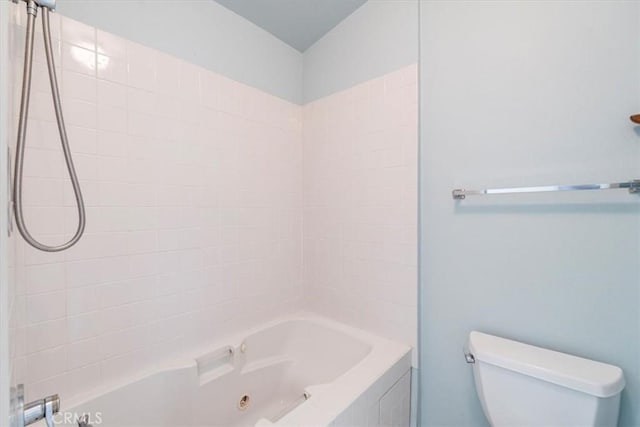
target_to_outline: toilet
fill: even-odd
[[[476,390],[485,415],[492,427],[581,427],[592,426],[613,427],[617,425],[621,392],[625,385],[623,373],[619,367],[478,332],[471,331],[465,351],[465,356],[468,363],[472,364]]]

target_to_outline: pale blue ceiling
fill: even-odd
[[[215,0],[220,4],[259,26],[301,52],[304,51],[345,18],[368,0]]]

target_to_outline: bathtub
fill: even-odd
[[[208,351],[183,360],[173,361],[152,374],[94,392],[80,399],[68,399],[62,402],[61,412],[56,418],[58,425],[77,426],[77,418],[86,413],[94,427],[154,426],[158,427],[203,426],[360,426],[409,425],[410,347],[318,316],[306,314],[273,321],[260,327],[229,338]]]

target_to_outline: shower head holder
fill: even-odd
[[[35,3],[37,7],[43,7],[47,8],[51,11],[55,11],[56,5],[56,0],[22,0],[27,3],[31,2]],[[15,3],[17,3],[21,0],[11,0]]]

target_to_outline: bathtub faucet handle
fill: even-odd
[[[94,427],[90,424],[89,419],[89,415],[87,414],[83,414],[78,420],[77,425],[78,423],[78,427]]]
[[[60,406],[60,400],[57,394],[38,400],[25,405],[23,414],[24,426],[27,426],[39,420],[44,418],[47,425],[47,427],[54,427],[53,416],[59,412]]]
[[[58,395],[57,394],[44,398],[45,406],[45,421],[48,427],[54,427],[53,416],[59,412],[60,402]]]

